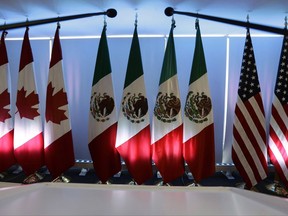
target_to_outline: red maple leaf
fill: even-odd
[[[58,108],[62,106],[68,104],[67,97],[66,93],[63,90],[63,88],[53,95],[54,87],[52,87],[52,84],[51,81],[47,87],[46,109],[46,121],[48,122],[50,121],[56,124],[60,124],[61,121],[67,119],[67,117],[65,114],[66,110],[62,110]]]
[[[36,117],[40,115],[38,111],[38,107],[32,107],[39,104],[39,100],[38,95],[34,91],[32,92],[27,96],[26,95],[26,89],[25,91],[23,86],[22,89],[17,91],[17,98],[16,105],[18,109],[19,115],[20,113],[20,118],[24,118],[32,119],[32,120]]]
[[[11,115],[9,113],[9,109],[5,109],[4,107],[10,104],[10,94],[8,93],[8,89],[7,89],[1,93],[0,96],[0,120],[1,122],[5,122],[5,120],[11,118]]]

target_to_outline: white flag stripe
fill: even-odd
[[[16,115],[15,113],[15,126],[17,134],[18,135],[14,136],[14,147],[15,149],[21,146],[31,139],[33,138],[42,132],[42,129],[38,127],[41,122],[41,120],[39,117],[35,117],[34,120],[30,120],[25,118],[21,119],[20,118],[19,111]],[[35,122],[36,124],[33,123]]]
[[[0,93],[1,93],[6,90],[8,85],[7,85],[6,81],[8,81],[7,77],[8,75],[8,63],[1,65],[0,68],[0,79],[1,81],[5,81],[5,85],[2,83],[0,86]]]
[[[255,178],[254,173],[250,166],[248,161],[247,161],[245,156],[242,151],[237,142],[238,141],[234,139],[233,146],[235,152],[237,156],[238,157],[241,164],[252,184],[253,185],[254,185],[258,182],[257,181]]]
[[[281,119],[285,125],[286,129],[288,128],[288,118],[286,113],[284,109],[283,110],[283,105],[281,103],[278,99],[278,97],[274,95],[274,98],[273,105],[279,114],[280,117],[281,115]]]
[[[270,120],[270,125],[273,129],[279,140],[281,140],[282,146],[285,150],[285,151],[287,154],[288,156],[288,145],[286,136],[283,134],[273,116],[272,114]]]
[[[182,120],[181,111],[175,116],[176,120],[176,121],[170,123],[166,123],[164,128],[163,126],[163,122],[159,120],[153,114],[153,121],[152,140],[152,144],[153,144],[172,131],[182,125]],[[175,75],[163,83],[159,86],[159,92],[167,93],[174,93],[176,97],[180,98],[179,92],[178,85],[177,75]],[[168,92],[167,91],[168,88]]]
[[[236,122],[239,122],[239,120],[237,116],[235,116],[235,127],[241,137],[244,141],[246,143],[244,143],[247,149],[248,149],[252,159],[253,159],[254,162],[261,177],[264,178],[266,177],[266,173],[260,161],[257,153],[254,148],[252,143],[251,142],[251,141],[245,132],[244,128],[243,128],[242,124]],[[241,156],[240,158],[239,156],[240,161],[242,160]],[[235,142],[236,142],[235,138],[234,141]],[[245,156],[243,159],[245,158],[245,160],[246,160]],[[244,155],[243,152],[242,154]],[[238,146],[238,143],[237,144]]]
[[[258,145],[261,150],[263,155],[267,158],[267,148],[265,142],[259,133],[258,127],[256,126],[254,121],[253,121],[252,117],[246,107],[243,103],[241,99],[238,96],[238,103],[237,103],[239,108],[245,117],[247,123],[253,132],[254,135],[256,139]],[[261,110],[261,109],[258,105],[257,100],[256,102],[255,97],[251,97],[249,100],[249,102],[254,109],[257,116],[259,120],[262,125],[261,125],[265,131],[266,130],[265,119],[264,115]],[[243,130],[242,133],[245,134],[247,133]]]
[[[61,120],[60,124],[56,124],[50,121],[46,122],[45,120],[44,141],[44,145],[45,149],[47,147],[62,136],[71,130],[71,127],[69,119],[69,113],[68,104],[67,104],[57,108],[60,110],[65,110],[65,114],[67,118],[68,119],[62,120]],[[66,93],[66,91],[63,85],[64,81],[63,75],[62,64],[62,60],[58,62],[52,67],[49,70],[48,85],[51,81],[52,85],[53,91],[52,95],[54,95],[60,91],[60,90]],[[50,135],[52,134],[53,136]]]
[[[47,124],[47,121],[45,125],[44,136],[44,145],[45,149],[47,147],[62,136],[71,130],[69,119],[65,119],[60,122],[60,124],[54,124],[53,122],[49,121]],[[53,134],[53,136],[50,135]]]
[[[213,123],[213,110],[211,110],[209,114],[206,117],[208,120],[201,123],[197,123],[193,121],[191,121],[184,113],[183,120],[184,130],[184,134],[183,138],[184,142],[185,142],[190,139],[190,138],[195,136],[199,133],[205,128]],[[210,93],[209,88],[206,84],[208,83],[208,77],[206,72],[205,74],[198,79],[189,86],[189,93],[190,91],[197,92],[203,92],[209,97],[210,97]]]
[[[53,86],[52,87],[54,88],[53,93],[53,95],[60,91],[62,89],[66,92],[65,88],[63,88],[64,79],[63,76],[62,64],[62,60],[61,60],[58,62],[52,67],[49,70],[48,84],[52,81]]]
[[[2,83],[0,86],[0,94],[6,90],[10,93],[9,88],[7,82],[9,83],[10,82],[8,78],[9,78],[9,76],[8,72],[9,68],[8,63],[7,63],[0,66],[0,81],[1,79]],[[0,122],[0,137],[1,137],[6,134],[13,129],[12,118],[6,118],[4,122]],[[2,108],[9,110],[9,113],[12,117],[11,113],[11,109],[10,111],[11,104],[10,103],[5,106]],[[4,80],[5,83],[3,83]],[[10,98],[11,100],[11,97]]]
[[[142,130],[149,125],[149,115],[147,111],[147,114],[143,117],[145,121],[135,124],[130,122],[123,114],[122,110],[120,108],[119,116],[117,133],[116,148],[127,141],[133,137]],[[124,97],[127,93],[135,92],[135,89],[144,96],[146,97],[144,82],[144,76],[142,75],[132,83],[124,89],[123,94]]]
[[[190,139],[190,138],[195,136],[199,133],[205,128],[212,124],[213,124],[213,113],[210,113],[207,117],[209,120],[200,124],[190,120],[189,118],[184,115],[183,119],[184,129],[184,133],[183,138],[184,142],[185,142]]]
[[[275,143],[271,137],[270,135],[269,140],[269,146],[271,150],[272,151],[274,156],[276,157],[280,167],[282,170],[287,180],[288,178],[288,169],[286,165],[285,161],[283,157]],[[287,145],[287,141],[285,144]]]
[[[208,75],[206,71],[202,76],[192,83],[191,83],[189,87],[190,87],[189,90],[194,90],[198,92],[205,92],[205,94],[210,96],[209,86],[207,85],[208,83]]]
[[[35,84],[34,79],[31,79],[30,76],[34,76],[33,70],[34,72],[33,63],[33,62],[24,67],[19,73],[18,78],[19,81],[17,82],[20,84],[17,89],[20,90],[22,89],[23,85],[24,82],[25,84],[26,96],[30,94],[31,92],[36,91],[36,87]],[[32,73],[32,74],[29,73],[33,72]]]
[[[25,117],[21,119],[20,114],[18,110],[16,110],[15,117],[15,132],[16,136],[14,136],[14,147],[15,149],[21,146],[31,139],[33,138],[42,132],[42,127],[39,127],[39,125],[42,125],[40,115],[35,117],[34,118],[33,120],[25,118]],[[29,95],[32,92],[36,91],[34,80],[35,79],[31,79],[31,75],[31,71],[33,71],[33,62],[24,67],[19,73],[18,82],[21,85],[18,85],[18,90],[21,90],[23,87],[22,83],[25,83],[25,87],[26,94],[25,96]],[[33,77],[35,75],[33,74],[32,74]],[[35,105],[38,106],[39,109],[39,105]],[[38,112],[40,112],[39,110],[38,108]]]
[[[89,119],[94,119],[89,121],[89,128],[96,128],[92,130],[89,130],[88,135],[88,143],[89,143],[96,137],[105,131],[109,127],[117,122],[117,117],[116,106],[115,106],[112,112],[109,116],[109,120],[100,123],[100,122],[95,120],[90,111],[89,114]],[[111,73],[110,73],[97,82],[93,87],[92,85],[92,89],[91,93],[93,94],[94,93],[103,95],[103,93],[107,93],[110,96],[115,100],[114,95],[114,93],[112,83],[112,78]],[[117,104],[116,103],[114,100],[115,104]],[[110,83],[109,84],[109,85],[106,84]]]

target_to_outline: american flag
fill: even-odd
[[[284,36],[283,41],[279,64],[277,77],[274,92],[274,99],[272,105],[270,124],[269,141],[268,154],[269,152],[270,159],[274,166],[278,175],[285,185],[288,186],[288,144],[287,140],[288,136],[288,116],[287,118],[288,110],[288,61],[287,57],[288,41],[288,34]]]
[[[255,60],[251,37],[250,34],[249,29],[247,29],[245,45],[244,50],[239,84],[237,101],[235,109],[235,116],[233,128],[232,158],[238,171],[245,183],[247,188],[251,188],[267,177],[267,152],[266,139],[265,120],[265,116],[260,87]]]

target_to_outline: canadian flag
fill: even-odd
[[[17,94],[16,101],[15,119],[14,132],[14,153],[18,163],[22,168],[26,175],[30,175],[36,172],[40,168],[44,165],[44,152],[43,131],[40,113],[39,108],[39,99],[35,84],[34,75],[34,65],[32,51],[30,44],[28,32],[29,28],[27,27],[25,32],[21,53],[19,70]]]
[[[59,35],[59,30],[60,26],[58,26],[55,34],[50,64],[50,68],[48,77],[48,81],[46,97],[46,106],[44,132],[45,155],[45,159],[46,165],[51,174],[53,178],[57,178],[59,176],[65,171],[74,165],[75,162],[72,135],[69,116],[68,101],[64,83],[62,64],[62,53]]]
[[[7,32],[3,31],[2,33],[0,47],[0,156],[1,160],[0,167],[0,172],[4,171],[16,163],[14,155],[13,140],[13,132],[14,134],[13,121],[11,115],[10,92],[10,75],[8,59],[6,47],[5,42],[5,36]]]

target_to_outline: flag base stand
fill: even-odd
[[[221,171],[221,173],[223,173],[228,180],[232,180],[236,178],[232,175],[231,171]]]
[[[200,187],[201,185],[194,180],[193,179],[193,183],[190,184],[186,187]]]
[[[18,174],[23,171],[22,167],[20,166],[19,166],[11,173],[16,174]]]
[[[86,176],[86,175],[89,170],[90,169],[82,168],[79,174],[79,176]]]
[[[172,186],[172,185],[168,183],[164,183],[163,181],[159,181],[161,182],[157,183],[157,186],[168,186],[168,187]]]
[[[256,192],[259,192],[257,188],[254,186],[249,189],[247,187],[245,182],[240,182],[242,183],[237,183],[236,186],[237,188],[242,189],[248,190]]]
[[[116,178],[121,176],[121,171],[120,171],[113,176],[113,177],[117,177]]]
[[[191,172],[185,172],[186,175],[189,180],[193,180],[193,176]]]
[[[44,177],[40,174],[36,172],[32,174],[27,177],[23,180],[23,184],[31,184],[40,182]]]
[[[69,183],[71,180],[67,177],[63,175],[61,175],[59,176],[52,181],[54,183]]]
[[[1,174],[0,172],[0,179],[4,179],[7,174],[6,172],[2,172]]]
[[[162,177],[159,171],[157,171],[157,177],[158,179],[162,178]]]
[[[137,182],[136,182],[133,180],[129,182],[128,185],[138,185]]]
[[[285,197],[288,198],[288,192],[286,188],[279,183],[279,182],[276,181],[272,183],[267,185],[266,188],[267,190],[271,191],[279,196]]]
[[[95,183],[98,184],[102,184],[111,185],[112,184],[109,180],[104,183],[100,180],[97,182]]]

